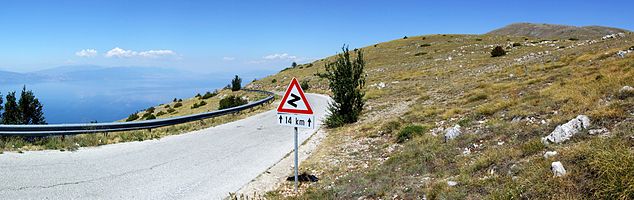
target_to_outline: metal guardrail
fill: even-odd
[[[123,122],[95,123],[73,124],[32,125],[0,125],[0,136],[46,136],[67,135],[71,135],[91,133],[113,132],[144,129],[150,129],[160,127],[180,124],[229,114],[252,108],[263,104],[273,100],[274,94],[271,92],[259,90],[249,90],[243,89],[246,91],[263,93],[269,95],[269,96],[263,99],[243,105],[235,107],[219,110],[183,116],[168,118],[148,120],[143,121]]]

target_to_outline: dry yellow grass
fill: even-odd
[[[533,38],[478,35],[426,35],[399,39],[362,48],[367,59],[366,108],[364,115],[358,123],[332,130],[318,151],[301,165],[303,170],[314,174],[321,178],[320,182],[302,185],[302,196],[286,196],[292,187],[290,183],[269,194],[269,198],[326,199],[388,198],[407,199],[433,198],[456,199],[562,198],[579,199],[603,197],[591,191],[611,191],[619,195],[633,195],[632,190],[623,190],[610,184],[623,179],[618,177],[594,177],[582,172],[599,157],[593,153],[585,161],[565,152],[586,152],[592,148],[587,143],[606,145],[616,144],[613,140],[605,141],[602,137],[581,135],[562,145],[543,146],[538,139],[549,134],[556,126],[580,114],[590,115],[594,128],[607,128],[613,132],[612,138],[622,138],[630,141],[626,145],[634,146],[628,138],[634,135],[634,98],[618,99],[618,89],[626,85],[634,86],[634,56],[619,58],[614,52],[634,46],[634,35],[630,33],[624,38],[591,41],[547,40]],[[329,57],[293,69],[289,69],[255,82],[251,87],[272,90],[282,89],[290,76],[310,80],[312,87],[320,89],[312,91],[327,93],[327,83],[312,75],[323,70],[324,62],[333,58]],[[423,124],[433,128],[428,133],[401,144],[394,143],[397,131],[385,131],[412,124]],[[564,152],[558,156],[572,175],[553,180],[549,162],[540,156],[547,150]],[[455,140],[442,144],[442,132],[433,132],[439,128],[449,128],[456,124],[462,125],[463,134]],[[505,47],[508,55],[490,58],[490,50],[497,45]],[[448,186],[446,181],[457,181],[457,186]],[[620,153],[630,156],[634,154],[631,149]],[[464,148],[469,148],[470,154],[462,155]],[[510,47],[516,41],[523,46]],[[601,187],[596,183],[607,183]]]

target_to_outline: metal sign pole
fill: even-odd
[[[294,174],[295,184],[295,191],[297,194],[298,188],[298,128],[296,127],[294,127],[294,148],[295,166]]]

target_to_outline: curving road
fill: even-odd
[[[238,121],[180,135],[171,136],[156,140],[115,144],[91,148],[83,148],[75,152],[45,151],[26,152],[22,154],[6,152],[0,155],[0,199],[219,199],[227,196],[229,192],[234,192],[281,159],[293,149],[293,136],[292,127],[277,126],[275,119],[276,112],[272,110]],[[324,95],[306,94],[319,122],[324,117],[329,99]],[[300,129],[300,144],[317,130]]]

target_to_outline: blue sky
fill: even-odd
[[[436,1],[278,1],[132,1],[104,0],[60,1],[1,0],[0,5],[0,70],[24,72],[64,65],[91,64],[109,66],[148,66],[171,67],[208,73],[243,70],[252,71],[276,71],[290,65],[291,61],[306,62],[336,53],[344,43],[354,48],[399,38],[406,36],[439,33],[465,33],[478,34],[516,22],[526,22],[577,25],[597,25],[610,26],[634,30],[634,3],[630,1]]]

